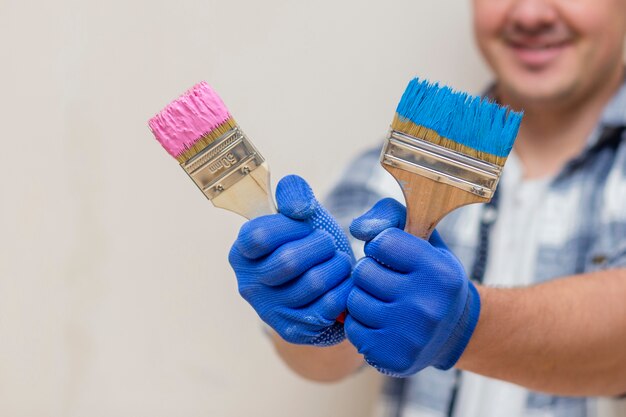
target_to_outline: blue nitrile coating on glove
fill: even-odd
[[[383,199],[368,212],[353,222],[350,229],[354,237],[367,242],[364,249],[366,257],[358,262],[352,273],[354,286],[348,298],[348,313],[345,323],[346,335],[350,341],[373,367],[385,374],[402,377],[411,375],[429,366],[433,366],[439,369],[448,369],[456,363],[467,345],[477,323],[480,311],[480,299],[477,290],[467,277],[462,266],[435,231],[428,242],[403,231],[406,215],[405,207],[393,199]]]
[[[354,259],[346,236],[332,217],[315,198],[311,189],[301,177],[291,175],[284,178],[278,183],[276,195],[279,213],[250,220],[243,225],[229,255],[229,260],[236,274],[240,293],[252,306],[263,320],[283,338],[291,343],[327,346],[339,343],[345,339],[344,326],[335,320],[346,308],[347,298],[352,286],[350,275]]]

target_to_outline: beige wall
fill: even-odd
[[[152,138],[145,121],[174,97],[202,78],[212,83],[272,166],[274,179],[293,172],[305,176],[320,194],[326,193],[352,155],[381,141],[406,82],[417,74],[477,92],[488,78],[471,42],[469,7],[465,0],[336,1],[236,0],[173,1],[81,0],[37,1],[0,0],[0,110],[2,150],[0,161],[0,416],[103,416],[365,416],[377,389],[374,374],[368,371],[340,385],[322,386],[307,383],[290,374],[274,355],[251,308],[240,299],[225,256],[242,219],[213,207]]]

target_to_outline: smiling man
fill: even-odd
[[[358,157],[325,205],[346,230],[354,217],[375,206],[351,224],[350,234],[365,242],[365,257],[354,264],[344,235],[301,179],[287,178],[279,184],[277,199],[281,213],[245,223],[229,257],[238,278],[240,291],[269,326],[279,355],[298,373],[313,380],[334,381],[351,374],[366,362],[390,376],[384,392],[380,413],[387,416],[515,417],[519,416],[588,417],[626,416],[626,337],[626,101],[623,56],[626,29],[626,0],[473,0],[476,41],[496,77],[488,94],[501,103],[526,112],[516,145],[505,168],[497,196],[490,205],[463,207],[446,218],[428,244],[403,232],[404,206],[386,197],[402,197],[392,178],[379,166],[377,149]],[[335,316],[347,309],[345,327],[335,322]]]

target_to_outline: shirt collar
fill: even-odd
[[[626,78],[620,87],[605,107],[601,115],[598,123],[588,139],[587,144],[581,155],[582,158],[595,150],[603,147],[606,138],[611,137],[611,133],[626,126]]]
[[[619,89],[607,105],[604,110],[600,119],[600,125],[604,127],[626,126],[626,79],[625,79]]]

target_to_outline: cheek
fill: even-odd
[[[501,33],[506,21],[506,13],[505,6],[512,0],[474,0],[474,8],[473,21],[475,42],[489,66],[493,67],[502,67],[499,63],[500,50],[500,41]]]
[[[511,0],[474,0],[473,16],[474,30],[477,40],[482,47],[487,44],[490,39],[497,38],[506,22],[507,11]]]
[[[583,0],[577,1],[565,0],[561,0],[561,12],[564,18],[575,32],[579,35],[581,41],[588,44],[592,49],[597,49],[597,52],[611,50],[622,44],[626,29],[626,0]]]
[[[589,33],[587,39],[581,42],[580,48],[581,58],[587,71],[591,72],[602,73],[610,72],[616,66],[623,66],[623,58],[624,54],[623,43],[624,32],[619,32],[614,28],[605,27],[605,30]]]

